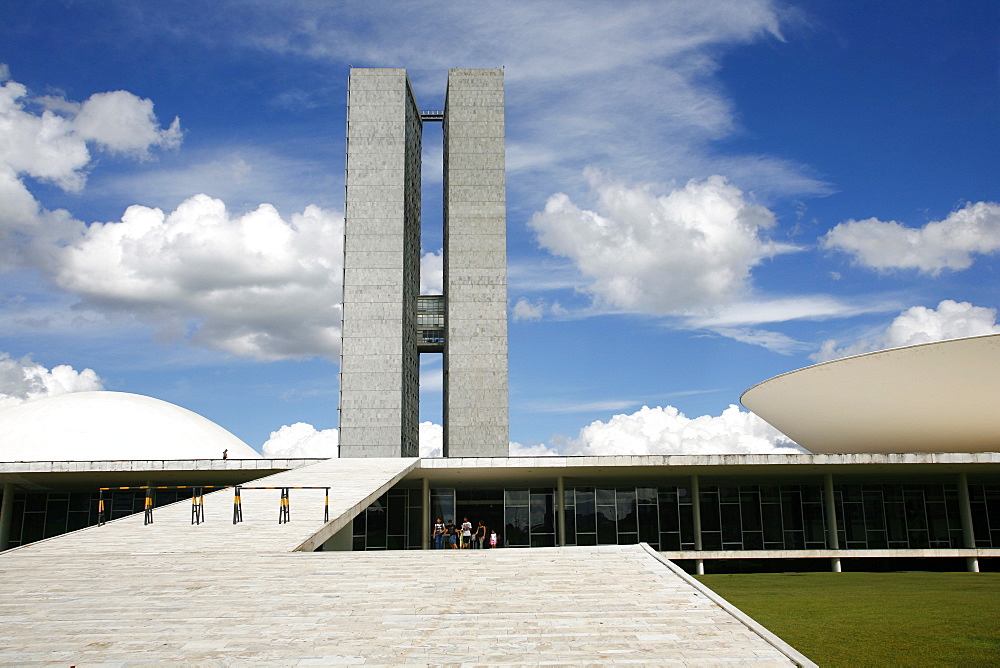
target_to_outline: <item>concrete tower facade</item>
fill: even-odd
[[[505,154],[504,83],[502,70],[454,69],[449,72],[444,125],[444,274],[447,309],[444,365],[444,456],[506,456],[508,448],[508,405]]]
[[[351,69],[349,89],[345,226],[343,334],[340,400],[340,457],[381,457],[418,456],[419,352],[444,352],[444,456],[506,456],[508,444],[508,409],[506,291],[506,229],[503,70],[456,69],[449,72],[445,111],[420,113],[404,69]],[[444,296],[419,296],[421,135],[423,121],[444,123]]]
[[[418,456],[419,358],[416,340],[415,310],[419,281],[420,223],[420,185],[422,121],[404,69],[352,69],[349,82],[345,225],[343,319],[340,388],[340,457],[385,457]]]

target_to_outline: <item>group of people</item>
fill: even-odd
[[[459,527],[450,519],[445,523],[438,517],[433,527],[432,545],[434,549],[474,549],[497,548],[498,538],[495,530],[489,530],[482,521],[478,521],[478,526],[474,528],[467,516]]]

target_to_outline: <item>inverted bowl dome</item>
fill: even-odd
[[[771,378],[747,390],[740,399],[743,404],[806,449],[816,453],[863,453],[960,452],[1000,451],[1000,334],[951,340],[880,351],[819,364]]]

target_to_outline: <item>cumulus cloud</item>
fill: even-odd
[[[524,446],[518,443],[511,443],[510,450],[513,456],[570,455],[666,455],[689,454],[797,454],[805,451],[773,427],[754,414],[742,411],[736,405],[731,405],[719,415],[689,418],[673,406],[643,408],[631,414],[617,414],[607,421],[596,421],[581,429],[576,438],[568,439],[556,449],[542,445]]]
[[[40,110],[29,104],[27,87],[17,82],[8,80],[0,89],[0,163],[15,176],[20,177],[25,175],[52,183],[65,190],[78,192],[86,181],[85,169],[91,158],[85,139],[76,135],[72,120],[49,109]]]
[[[1000,333],[1000,325],[996,324],[997,309],[978,307],[968,302],[958,302],[951,300],[943,300],[933,309],[921,306],[914,306],[900,313],[884,331],[851,344],[839,347],[836,340],[823,341],[820,351],[810,356],[815,362],[823,362],[848,356],[892,348],[966,337],[996,334]]]
[[[579,208],[565,193],[550,196],[543,211],[534,215],[530,222],[540,245],[552,253],[570,259],[589,282],[584,288],[600,306],[662,315],[684,309],[700,308],[729,302],[749,292],[751,269],[768,256],[795,249],[767,241],[761,234],[776,223],[771,211],[746,200],[744,193],[717,174],[703,181],[693,181],[666,194],[658,194],[653,186],[630,187],[620,183],[606,183],[596,171],[587,172],[598,202],[594,210]]]
[[[821,239],[822,248],[848,253],[860,265],[878,270],[915,269],[921,272],[936,275],[946,269],[957,271],[971,267],[975,255],[995,254],[1000,248],[1000,203],[994,202],[967,203],[963,208],[949,214],[944,220],[931,222],[920,228],[911,228],[895,221],[881,221],[875,218],[858,221],[852,220],[838,224]]]
[[[520,298],[515,304],[512,309],[513,321],[530,320],[538,320],[542,318],[544,314],[545,308],[544,304],[539,301],[532,302],[524,298]]]
[[[97,373],[88,367],[78,372],[70,365],[58,365],[50,369],[33,361],[27,356],[17,360],[11,359],[7,353],[0,353],[0,409],[12,407],[30,401],[73,392],[103,390],[103,383]]]
[[[140,98],[129,92],[120,90],[94,94],[84,102],[74,120],[74,127],[78,137],[97,143],[101,148],[110,152],[130,155],[144,159],[150,156],[149,151],[150,147],[175,148],[180,145],[182,135],[177,117],[167,129],[161,129],[153,110],[152,100]]]
[[[262,446],[262,453],[265,458],[332,458],[338,456],[339,433],[337,429],[316,430],[313,426],[306,423],[299,422],[291,425],[282,426],[278,431],[271,432],[270,437]]]
[[[420,294],[427,295],[438,295],[443,294],[443,249],[439,249],[436,253],[423,253],[421,257],[420,268]]]
[[[566,439],[556,447],[543,444],[526,445],[511,441],[508,446],[509,456],[692,454],[797,454],[805,451],[753,413],[741,411],[737,406],[732,405],[719,415],[689,418],[672,406],[650,408],[645,406],[635,413],[614,415],[608,422],[596,421],[580,430],[576,438]],[[263,457],[337,457],[337,429],[318,431],[309,424],[297,423],[274,432],[262,448]],[[442,457],[443,429],[441,425],[426,420],[419,424],[419,457]]]
[[[443,450],[443,426],[427,421],[419,423],[419,457],[441,457]]]
[[[24,182],[26,177],[50,183],[66,191],[75,192],[83,189],[92,160],[90,145],[105,151],[143,159],[149,157],[151,147],[176,147],[182,138],[178,119],[167,129],[160,129],[151,101],[124,91],[95,94],[81,104],[57,96],[31,97],[26,87],[15,81],[6,81],[0,88],[0,249],[0,271],[22,266],[52,268],[58,248],[81,234],[85,226],[64,210],[48,211],[39,204]]]
[[[187,198],[172,213],[137,205],[128,207],[120,221],[86,225],[63,210],[45,211],[26,186],[26,177],[51,183],[69,192],[82,189],[92,163],[91,148],[140,160],[148,159],[152,148],[174,148],[182,141],[179,120],[161,129],[150,102],[125,91],[96,93],[80,104],[59,96],[30,97],[25,86],[10,80],[0,87],[0,270],[37,269],[92,311],[134,314],[141,321],[152,325],[163,339],[184,338],[211,349],[264,360],[322,355],[334,357],[339,349],[343,226],[342,215],[312,205],[285,219],[268,203],[240,216],[229,213],[222,201],[202,194]]]
[[[339,431],[335,429],[317,430],[310,424],[299,422],[294,424],[284,426],[270,434],[270,438],[262,446],[262,453],[265,458],[333,458],[338,456]],[[428,421],[419,424],[419,457],[442,457],[443,431],[442,426]]]
[[[511,441],[508,445],[508,456],[513,457],[529,457],[556,456],[560,454],[555,450],[543,444],[527,445]]]
[[[86,168],[92,159],[88,144],[94,144],[102,150],[143,158],[149,157],[149,149],[155,147],[172,148],[179,145],[182,135],[177,117],[168,129],[161,129],[151,101],[125,91],[97,93],[80,104],[55,96],[31,98],[25,85],[8,80],[0,89],[0,163],[19,177],[25,175],[52,183],[65,190],[78,192],[86,182]]]
[[[272,205],[264,204],[244,215],[231,215],[222,201],[200,194],[185,200],[172,213],[137,205],[129,207],[119,222],[92,224],[80,238],[61,250],[54,278],[59,287],[81,296],[84,304],[98,309],[130,311],[156,326],[164,337],[182,336],[209,348],[264,360],[322,355],[334,357],[339,349],[343,227],[342,215],[311,206],[285,220]]]

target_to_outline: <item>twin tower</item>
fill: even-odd
[[[420,111],[404,69],[351,69],[349,84],[346,187],[343,316],[340,388],[340,457],[415,457],[419,451],[419,353],[443,352],[443,454],[447,457],[507,456],[508,448],[508,405],[504,85],[502,69],[450,69],[444,111]],[[443,183],[444,295],[420,295],[421,155],[423,123],[443,122]]]

